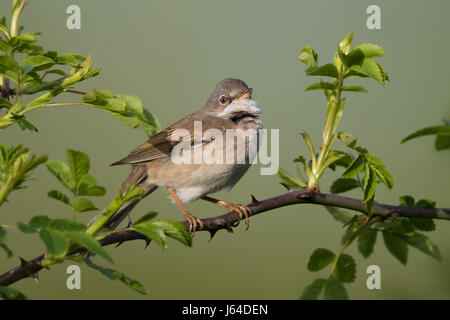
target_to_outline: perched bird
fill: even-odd
[[[203,227],[202,221],[188,212],[183,203],[202,199],[238,212],[241,218],[245,217],[248,228],[248,218],[249,210],[245,205],[234,204],[207,196],[225,188],[231,189],[241,178],[249,168],[259,148],[260,135],[259,130],[263,127],[260,118],[260,109],[256,108],[256,103],[251,99],[252,91],[241,79],[227,78],[218,83],[203,108],[184,117],[148,140],[131,152],[128,156],[111,165],[132,164],[132,169],[130,175],[122,184],[122,191],[126,190],[127,186],[135,184],[144,190],[144,197],[160,187],[165,188],[170,196],[178,206],[189,225],[189,230],[192,234]],[[133,200],[123,206],[110,220],[106,226],[111,229],[116,228],[136,204],[139,200]],[[199,162],[194,160],[196,152],[202,156]],[[179,161],[184,158],[184,162]]]

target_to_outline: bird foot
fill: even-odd
[[[252,212],[251,211],[248,207],[244,205],[238,204],[227,203],[226,208],[230,211],[234,211],[238,213],[241,220],[244,216],[245,217],[246,229],[244,230],[248,230],[249,228],[249,216]]]
[[[188,224],[189,228],[189,231],[191,235],[191,237],[193,237],[197,229],[198,226],[200,231],[202,228],[203,230],[204,225],[202,221],[198,218],[195,216],[194,216],[188,212],[183,212],[185,219]]]

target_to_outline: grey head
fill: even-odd
[[[232,78],[226,78],[218,83],[213,91],[204,108],[206,112],[212,113],[219,114],[224,111],[226,107],[235,101],[242,100],[246,100],[251,99],[252,89],[248,87],[246,83],[240,79]]]

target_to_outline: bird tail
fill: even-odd
[[[127,179],[122,183],[121,190],[123,192],[125,192],[128,186],[131,186],[135,184],[139,187],[143,189],[143,198],[150,194],[158,188],[158,186],[151,184],[146,182],[147,175],[147,171],[145,166],[133,166],[133,167],[131,172]],[[131,211],[141,199],[134,199],[124,204],[116,213],[107,223],[105,227],[111,230],[115,229]],[[91,220],[88,224],[89,227],[99,216],[105,212],[106,208],[105,208]]]

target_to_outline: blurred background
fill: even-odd
[[[226,77],[239,77],[254,88],[254,97],[261,109],[265,128],[280,128],[280,163],[283,168],[294,174],[293,158],[307,151],[299,135],[302,130],[308,132],[317,146],[320,142],[325,110],[325,100],[321,92],[304,92],[304,88],[315,80],[305,76],[304,67],[297,59],[301,47],[308,43],[318,52],[321,65],[330,61],[338,43],[348,32],[355,31],[354,44],[369,42],[385,47],[387,57],[380,59],[391,79],[385,89],[373,80],[359,81],[370,93],[348,93],[345,113],[340,128],[358,138],[359,143],[380,157],[394,176],[395,186],[390,192],[380,185],[376,192],[378,201],[395,204],[402,195],[434,199],[440,207],[450,207],[449,151],[435,152],[433,138],[423,138],[400,145],[400,139],[422,127],[441,124],[441,118],[450,118],[450,63],[449,18],[450,2],[446,1],[276,1],[106,1],[30,0],[21,19],[26,32],[42,32],[40,45],[48,50],[91,55],[95,64],[104,67],[100,75],[82,84],[80,90],[103,89],[140,96],[145,107],[155,114],[163,127],[203,106],[216,83]],[[13,286],[36,299],[297,299],[305,286],[318,277],[328,277],[330,267],[316,274],[306,270],[309,255],[319,246],[338,252],[344,228],[332,219],[324,208],[310,205],[296,205],[261,214],[251,219],[251,228],[245,233],[243,223],[232,234],[222,231],[208,244],[209,233],[197,232],[192,249],[171,240],[166,252],[154,245],[145,250],[143,241],[128,242],[116,249],[108,248],[115,261],[113,267],[142,282],[151,294],[145,297],[124,286],[82,266],[82,290],[66,290],[66,265],[56,265],[39,273],[40,285],[36,286],[32,279],[22,280]],[[70,148],[86,152],[91,158],[91,174],[109,191],[105,197],[92,199],[99,209],[108,204],[129,172],[128,166],[110,167],[110,163],[121,158],[147,138],[143,131],[130,129],[103,111],[79,106],[35,111],[29,114],[29,119],[39,127],[40,133],[22,132],[17,125],[0,132],[0,142],[7,145],[24,144],[35,153],[66,161],[65,150]],[[346,286],[352,299],[450,299],[449,221],[436,221],[437,231],[430,234],[441,250],[443,262],[438,262],[410,247],[407,267],[403,266],[386,249],[380,235],[373,255],[366,260],[358,253],[354,244],[347,251],[357,260],[357,281]],[[65,206],[47,197],[48,190],[60,187],[56,179],[42,165],[27,184],[28,188],[13,193],[1,210],[0,223],[13,224],[39,214],[69,218],[71,213]],[[284,193],[277,176],[260,176],[258,166],[254,166],[230,193],[220,192],[217,197],[237,203],[249,203],[251,193],[260,199]],[[161,218],[180,220],[182,216],[163,190],[159,190],[139,204],[132,214],[135,218],[153,210],[158,211]],[[43,252],[43,245],[32,236],[8,231],[8,243],[17,255],[29,259]],[[226,211],[202,201],[186,205],[198,217],[216,216]],[[365,269],[373,263],[381,267],[381,290],[367,290]],[[368,30],[366,8],[371,4],[380,4],[382,30]],[[81,30],[68,30],[66,9],[72,3],[81,7]],[[7,259],[0,254],[0,273],[18,265],[18,256]],[[321,189],[326,193],[337,174],[330,171],[321,182]],[[9,15],[11,2],[3,0],[0,5],[1,13]],[[78,101],[82,96],[66,94],[63,101]],[[78,215],[86,223],[96,212]],[[361,197],[357,191],[352,196]]]

